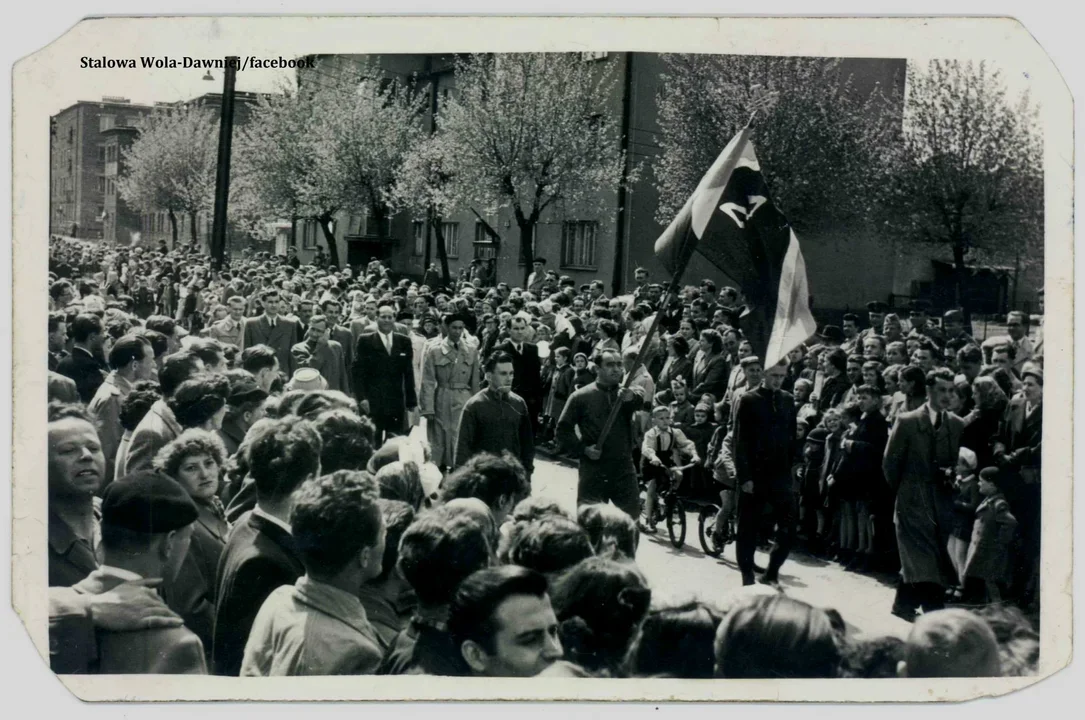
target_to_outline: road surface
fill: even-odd
[[[885,575],[875,576],[846,572],[838,565],[796,551],[791,553],[780,574],[781,586],[786,594],[820,607],[834,608],[840,612],[852,632],[864,635],[896,635],[904,638],[912,625],[890,614],[894,595],[893,578]],[[687,534],[684,546],[678,550],[670,544],[665,525],[661,523],[655,536],[642,535],[636,561],[651,583],[655,602],[676,603],[694,598],[710,601],[741,587],[741,576],[735,563],[734,544],[728,545],[722,557],[713,558],[702,553],[697,537],[697,516],[690,513],[687,517]],[[532,480],[533,494],[552,498],[575,514],[577,470],[572,463],[536,456],[536,469]],[[754,561],[763,568],[768,562],[768,554],[758,551]]]

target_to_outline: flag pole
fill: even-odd
[[[663,315],[673,302],[677,301],[682,278],[694,252],[688,250],[688,234],[692,230],[687,227],[678,261],[672,276],[672,280],[641,345],[635,362],[621,386],[622,392],[630,387],[635,371],[642,366],[648,355],[650,346],[657,333]],[[768,92],[752,101],[753,112],[745,128],[751,127],[759,111],[772,105],[778,97],[779,92]],[[613,405],[596,441],[591,447],[599,448],[607,437],[616,419],[622,403],[618,402]]]
[[[633,367],[628,373],[622,385],[621,390],[625,390],[630,387],[635,371],[645,362],[651,343],[657,333],[663,314],[677,298],[681,280],[693,254],[687,250],[688,234],[683,240],[683,246],[679,261],[663,299],[643,340]],[[613,404],[607,418],[593,447],[599,448],[607,437],[623,403],[619,402]],[[687,227],[687,233],[692,231]]]

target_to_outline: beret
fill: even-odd
[[[828,435],[828,431],[822,427],[816,427],[806,436],[806,442],[818,444],[824,444]]]
[[[986,467],[981,470],[979,474],[981,479],[995,483],[997,482],[1000,475],[1000,471],[998,467],[993,466],[989,467]]]
[[[194,502],[180,484],[168,477],[157,472],[145,471],[127,475],[110,484],[104,493],[101,510],[101,524],[147,534],[163,534],[188,526],[197,519],[198,510]]]
[[[228,400],[228,404],[235,406],[242,405],[246,403],[266,399],[269,395],[259,385],[254,377],[250,374],[243,375],[237,372],[237,375],[230,377],[230,386]]]

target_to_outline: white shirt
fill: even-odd
[[[257,504],[252,511],[252,514],[263,518],[269,522],[283,529],[288,533],[292,533],[291,525],[265,511]]]
[[[107,572],[112,575],[120,578],[126,581],[133,581],[143,579],[141,575],[129,570],[102,564],[99,569]]]

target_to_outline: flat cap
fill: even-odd
[[[889,311],[890,307],[886,302],[880,301],[871,301],[866,304],[867,312],[876,313],[885,313]]]
[[[740,366],[744,368],[750,365],[756,364],[757,365],[761,365],[762,363],[761,359],[755,355],[750,355],[745,357],[740,360]]]
[[[152,471],[144,471],[127,475],[109,485],[102,499],[101,524],[147,534],[163,534],[186,527],[197,519],[199,509],[181,485],[167,476]]]
[[[806,442],[817,444],[825,444],[829,432],[824,428],[820,427],[816,427],[806,436]]]

